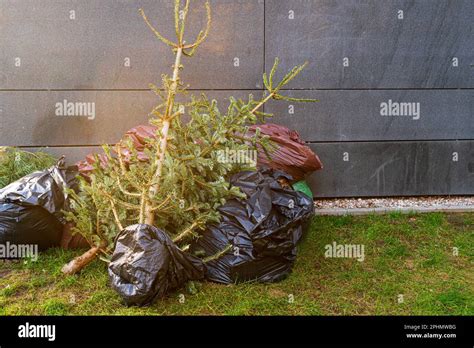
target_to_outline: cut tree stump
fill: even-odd
[[[61,270],[64,274],[68,275],[72,275],[78,272],[88,264],[94,260],[94,259],[100,251],[100,247],[93,247],[83,254],[75,258],[65,265],[63,267]]]

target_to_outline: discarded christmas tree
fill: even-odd
[[[2,147],[0,149],[0,189],[17,180],[27,175],[39,170],[43,170],[49,168],[57,162],[57,159],[50,155],[44,152],[29,152],[13,147]]]
[[[207,14],[207,25],[198,35],[194,43],[188,44],[184,39],[185,26],[190,0],[181,5],[181,0],[175,0],[175,22],[176,42],[167,39],[156,30],[146,17],[144,11],[140,10],[142,17],[156,37],[171,48],[175,56],[175,60],[171,77],[163,75],[162,90],[151,84],[151,88],[158,96],[162,102],[151,111],[149,123],[156,127],[156,136],[148,139],[143,154],[139,154],[130,139],[124,139],[114,147],[104,146],[105,162],[96,157],[95,166],[88,179],[80,178],[80,194],[72,193],[73,212],[67,213],[67,218],[75,224],[75,231],[83,235],[92,246],[90,250],[63,267],[63,273],[75,274],[101,252],[108,257],[112,251],[114,239],[124,227],[136,223],[154,225],[167,232],[178,245],[185,250],[190,239],[198,237],[207,224],[220,220],[216,209],[229,198],[243,195],[237,187],[230,187],[228,180],[229,176],[240,171],[256,167],[251,155],[257,144],[268,146],[267,139],[258,133],[248,136],[248,127],[272,115],[259,111],[269,99],[300,101],[314,101],[287,97],[280,94],[280,90],[300,72],[306,64],[294,68],[279,83],[274,84],[273,80],[278,64],[277,59],[269,75],[264,74],[265,93],[261,99],[254,99],[251,94],[247,101],[229,98],[230,104],[225,113],[220,112],[215,101],[204,96],[188,98],[188,102],[178,103],[175,98],[179,94],[187,94],[186,89],[180,78],[183,57],[191,57],[206,38],[210,30],[211,14],[209,3],[205,3]],[[225,160],[225,153],[247,154],[244,161]],[[187,116],[187,121],[183,121],[183,115]]]

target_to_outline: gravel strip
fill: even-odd
[[[451,208],[461,210],[474,210],[474,196],[423,196],[421,197],[401,197],[379,198],[345,198],[323,199],[314,199],[316,212],[319,210],[323,211],[361,209],[368,210],[393,211],[398,209],[405,210],[413,209],[414,210],[448,210]]]

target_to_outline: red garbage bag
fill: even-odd
[[[258,145],[257,160],[257,166],[260,168],[264,166],[283,171],[291,175],[295,181],[303,180],[309,174],[315,171],[324,168],[319,158],[301,139],[298,133],[283,126],[269,123],[270,124],[256,125],[250,127],[250,132],[254,133],[258,127],[262,135],[267,135],[274,146],[270,150],[267,155],[262,146]]]
[[[79,174],[80,174],[85,177],[88,177],[88,175],[94,168],[94,164],[96,161],[96,157],[95,159],[96,154],[90,153],[92,154],[88,154],[84,160],[76,162],[75,164],[78,168]],[[106,166],[108,161],[107,157],[103,154],[97,154],[100,163],[102,167]]]
[[[133,128],[126,132],[124,136],[123,141],[127,139],[131,139],[134,146],[137,151],[137,156],[140,161],[147,161],[148,157],[144,153],[145,147],[146,149],[148,139],[152,139],[156,137],[156,133],[157,127],[150,125],[140,125]],[[131,155],[125,147],[121,147],[121,152],[126,163],[128,162]]]
[[[144,152],[145,148],[147,144],[147,140],[156,136],[156,127],[149,125],[139,125],[127,131],[121,141],[122,143],[130,138],[137,152],[137,156],[140,161],[147,161],[148,159]],[[89,173],[93,170],[96,161],[95,154],[88,154],[85,159],[76,163],[80,174],[87,178]],[[130,151],[119,143],[118,146],[120,149],[123,159],[126,164],[129,163],[131,155]],[[100,164],[104,167],[107,166],[108,160],[107,156],[104,154],[99,154],[98,156]],[[117,152],[117,148],[112,149],[113,154]]]
[[[254,133],[257,127],[260,128],[261,134],[268,135],[275,146],[270,152],[270,158],[261,146],[258,146],[257,160],[257,164],[259,168],[264,166],[283,171],[291,175],[295,181],[303,180],[308,174],[324,167],[319,158],[300,138],[298,133],[283,126],[274,124],[263,124],[250,127],[250,132]],[[148,158],[144,152],[148,139],[156,137],[156,127],[149,125],[139,125],[126,132],[122,140],[131,139],[134,146],[137,151],[137,156],[140,161],[147,161]],[[92,170],[95,159],[94,154],[89,154],[85,160],[77,163],[80,173],[85,176]],[[128,149],[119,145],[121,153],[125,163],[129,162],[131,155]],[[100,165],[107,166],[107,157],[103,154],[99,156]]]

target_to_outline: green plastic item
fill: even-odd
[[[302,180],[292,184],[293,189],[296,191],[302,192],[303,193],[312,198],[313,198],[313,194],[311,190],[306,181]]]

